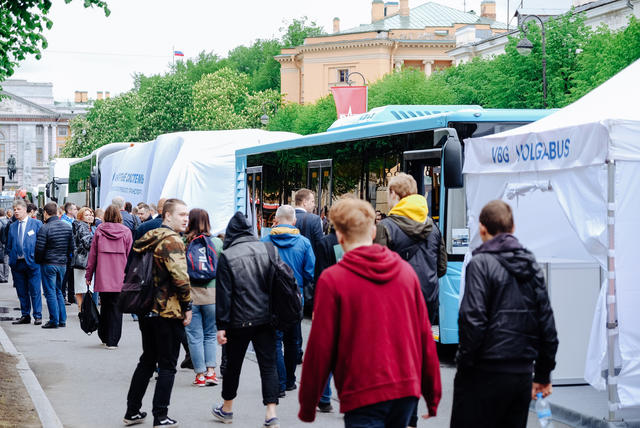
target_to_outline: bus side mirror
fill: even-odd
[[[45,193],[46,197],[50,199],[51,198],[50,195],[50,189],[51,183],[47,183],[46,186],[46,188]]]
[[[95,169],[91,172],[90,177],[90,183],[93,188],[97,188],[99,185],[99,179],[97,169]]]
[[[443,158],[442,163],[443,167],[444,183],[445,188],[461,188],[464,186],[464,182],[462,173],[463,169],[463,149],[455,130],[451,129],[450,130],[448,138],[443,148]]]

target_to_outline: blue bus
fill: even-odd
[[[255,226],[256,233],[262,236],[269,233],[277,207],[283,204],[292,204],[297,189],[308,188],[315,193],[318,214],[325,212],[342,194],[353,193],[359,198],[369,201],[375,209],[386,215],[389,210],[386,191],[389,180],[399,172],[409,173],[417,180],[419,192],[427,198],[430,214],[442,232],[448,255],[448,268],[446,276],[440,279],[440,308],[434,328],[434,338],[444,344],[458,343],[458,313],[461,270],[469,239],[465,189],[462,174],[462,149],[466,138],[484,136],[505,131],[522,126],[551,114],[554,110],[512,110],[484,109],[478,106],[386,106],[357,117],[338,121],[325,133],[311,135],[277,143],[236,150],[236,171],[237,175],[236,208],[244,212]]]

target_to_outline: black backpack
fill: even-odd
[[[153,276],[154,252],[155,248],[144,253],[134,252],[126,275],[124,281],[123,287],[120,293],[118,301],[118,309],[124,313],[144,315],[152,309],[153,300],[155,288]]]
[[[271,322],[272,326],[278,330],[283,332],[302,320],[303,314],[302,297],[296,280],[292,268],[282,261],[276,261],[275,247],[273,243],[265,243],[268,254],[274,269],[270,290],[270,302]]]
[[[99,328],[99,319],[98,310],[93,298],[93,294],[89,289],[85,294],[82,302],[79,316],[80,324],[81,329],[87,334],[90,335]]]

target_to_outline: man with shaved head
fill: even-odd
[[[300,230],[295,227],[296,221],[296,213],[294,208],[289,205],[284,205],[278,208],[272,230],[270,235],[262,238],[262,242],[269,242],[276,246],[282,260],[291,267],[300,288],[301,294],[304,295],[303,288],[314,280],[315,255],[310,241],[305,237],[301,235]],[[276,331],[277,366],[280,388],[280,397],[285,397],[285,391],[296,390],[296,383],[295,370],[297,365],[300,343],[298,339],[298,325],[295,325],[285,332]],[[283,356],[282,349],[283,342],[285,350]]]

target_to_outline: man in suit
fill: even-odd
[[[322,225],[322,220],[318,215],[314,214],[315,206],[315,196],[313,192],[307,189],[301,189],[296,193],[295,198],[296,225],[302,235],[311,241],[313,251],[323,236]]]
[[[27,216],[27,206],[24,200],[16,200],[13,204],[14,213],[16,220],[10,227],[6,248],[9,255],[9,262],[19,300],[22,316],[12,324],[30,324],[32,311],[35,325],[42,325],[42,302],[40,266],[36,263],[34,257],[36,240],[38,232],[42,226],[42,222]]]
[[[133,233],[134,229],[134,223],[133,216],[129,212],[125,210],[125,203],[126,203],[124,198],[120,196],[117,196],[112,199],[112,204],[116,205],[120,209],[121,217],[122,215],[123,224],[129,228]]]

